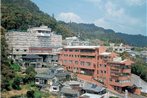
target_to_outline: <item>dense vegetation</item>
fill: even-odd
[[[146,63],[139,57],[138,57],[134,60],[135,62],[133,66],[132,67],[132,71],[131,69],[132,73],[133,73],[139,76],[141,77],[139,78],[141,78],[147,82],[147,63]]]
[[[2,28],[0,28],[1,30],[1,58],[2,56],[1,61],[1,85],[2,89],[1,89],[2,91],[4,87],[5,90],[10,90],[11,89],[10,86],[10,81],[8,80],[14,79],[15,75],[14,69],[13,71],[11,67],[10,68],[11,64],[11,60],[8,59],[8,52],[7,45],[5,39],[5,33],[4,35],[5,30]]]

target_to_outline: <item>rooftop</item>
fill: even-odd
[[[104,90],[105,88],[104,87],[99,85],[99,86],[95,84],[89,83],[85,83],[82,89],[87,90],[88,90],[96,92],[100,92]]]
[[[103,85],[92,78],[92,76],[89,76],[81,74],[77,74],[78,79],[83,80],[90,83],[96,84],[102,86],[103,86]]]
[[[27,55],[22,57],[23,58],[32,58],[34,59],[43,58],[37,55]]]
[[[47,74],[38,74],[34,77],[38,78],[49,79],[50,79],[54,78],[54,74],[49,74],[51,75]]]
[[[72,94],[78,94],[79,92],[75,90],[74,90],[69,86],[65,86],[61,89],[61,93]]]
[[[95,49],[101,47],[99,46],[66,46],[63,48],[75,48],[88,49]]]

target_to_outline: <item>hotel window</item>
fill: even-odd
[[[86,62],[85,64],[86,66],[90,66],[92,64],[90,62]]]
[[[66,52],[67,50],[68,49],[63,50]]]
[[[97,74],[99,74],[99,71],[97,69]]]
[[[24,53],[25,52],[28,50],[24,49]]]
[[[75,49],[75,52],[79,52],[79,50]]]
[[[96,66],[99,67],[99,65]]]
[[[19,51],[19,49],[16,49],[16,51]]]
[[[84,61],[81,61],[80,64],[83,65],[84,65]]]
[[[96,68],[96,66],[97,65],[93,64],[94,68]]]
[[[72,62],[72,60],[69,60],[70,65]]]
[[[78,64],[78,61],[75,61],[75,64]]]
[[[74,50],[70,49],[68,50],[71,52]]]

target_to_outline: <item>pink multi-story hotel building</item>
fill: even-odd
[[[114,90],[121,91],[125,89],[125,87],[130,86],[132,85],[130,80],[131,72],[131,67],[132,61],[125,59],[126,60],[121,60],[116,53],[110,52],[106,52],[106,48],[103,46],[65,46],[59,55],[59,64],[63,65],[66,70],[77,73],[78,74],[82,74],[90,76],[97,81],[102,83],[107,87]]]

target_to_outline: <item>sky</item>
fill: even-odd
[[[107,29],[112,29],[117,32],[128,33],[126,34],[131,34],[136,35],[134,34],[139,34],[147,36],[147,1],[145,0],[32,0],[42,11],[50,15],[54,14],[54,16],[57,20],[61,20],[66,22],[70,22],[85,23],[93,23],[98,26]]]

